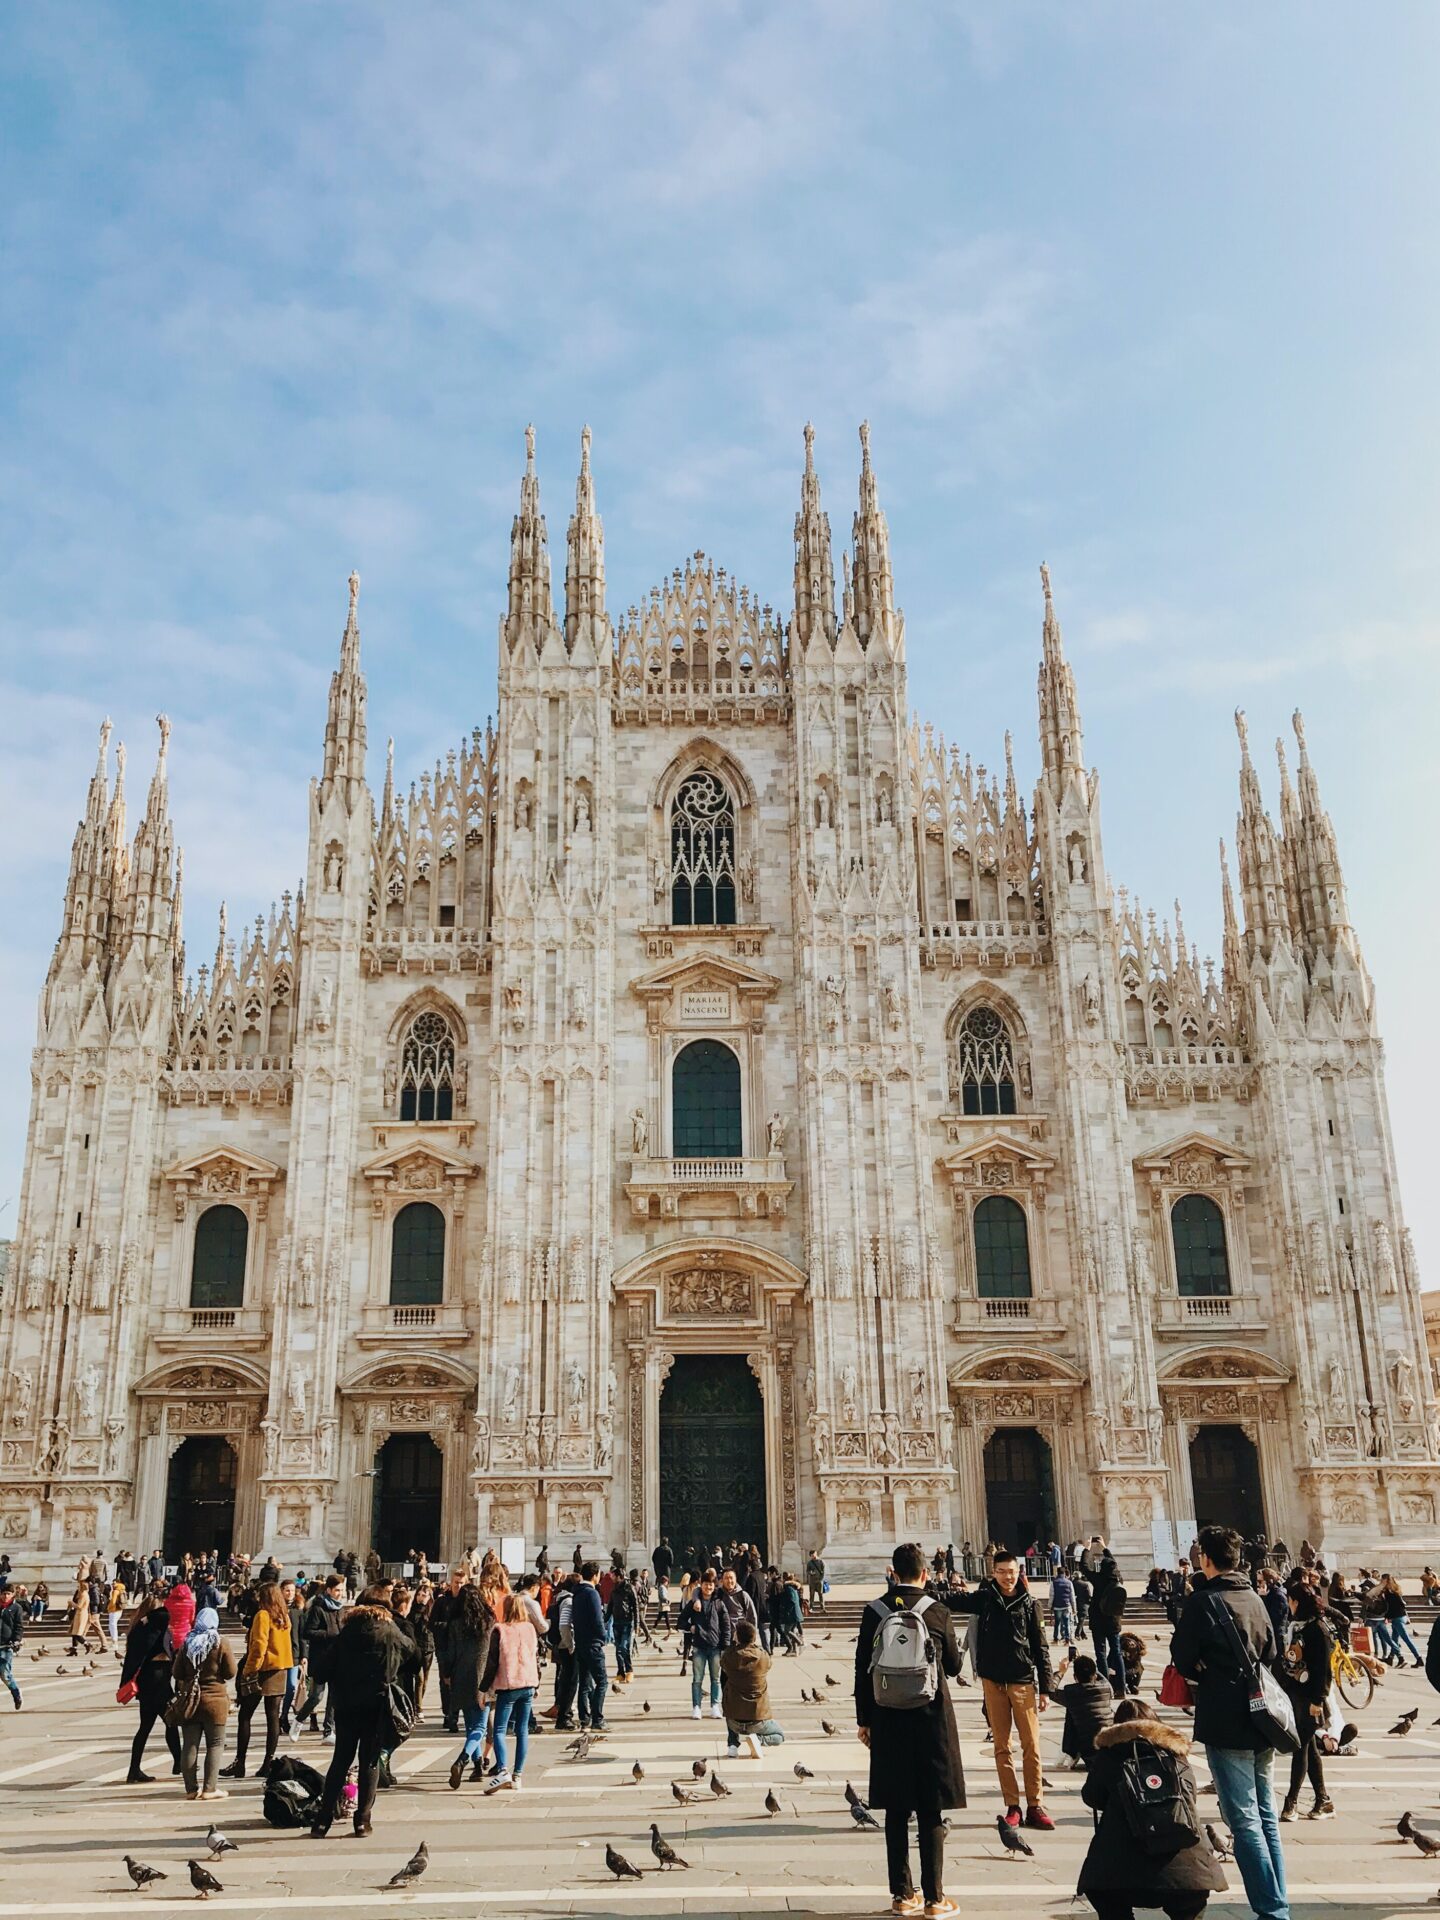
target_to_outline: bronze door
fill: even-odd
[[[682,1564],[690,1564],[692,1549],[726,1546],[733,1540],[755,1543],[767,1554],[764,1411],[759,1386],[745,1358],[739,1355],[678,1356],[661,1395],[659,1422],[660,1526]]]
[[[193,1436],[183,1441],[169,1463],[162,1555],[168,1563],[177,1563],[185,1551],[197,1555],[214,1550],[222,1559],[232,1551],[236,1489],[236,1453],[231,1443],[220,1436]]]
[[[440,1558],[443,1458],[440,1449],[427,1433],[392,1434],[378,1454],[372,1544],[384,1562],[403,1562],[418,1550],[434,1561]]]

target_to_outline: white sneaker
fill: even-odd
[[[712,1703],[710,1710],[711,1717],[718,1720],[724,1717],[722,1709],[719,1703]]]
[[[698,1721],[702,1718],[702,1709],[699,1705],[692,1706],[691,1718]]]
[[[502,1791],[513,1790],[516,1784],[511,1775],[507,1771],[496,1775],[485,1789],[485,1794],[487,1795]]]

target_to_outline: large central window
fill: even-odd
[[[713,773],[701,769],[685,779],[675,795],[671,813],[671,915],[674,926],[731,925],[736,924],[735,815],[733,800],[724,783]]]
[[[400,1119],[404,1121],[447,1121],[452,1118],[455,1047],[451,1030],[441,1014],[429,1009],[418,1014],[411,1026],[403,1047],[400,1080]]]
[[[1188,1193],[1179,1198],[1172,1208],[1171,1220],[1178,1292],[1182,1297],[1229,1296],[1231,1288],[1224,1219],[1221,1209],[1208,1195]]]
[[[672,1154],[676,1159],[739,1158],[743,1152],[740,1064],[735,1053],[721,1042],[707,1039],[690,1043],[676,1057],[672,1072]]]
[[[957,1061],[956,1066],[963,1113],[968,1115],[1016,1113],[1014,1050],[1010,1033],[1001,1017],[991,1006],[975,1006],[956,1032]]]

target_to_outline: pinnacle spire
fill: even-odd
[[[1287,826],[1287,842],[1294,840],[1293,862],[1298,894],[1298,926],[1311,950],[1331,950],[1338,940],[1356,951],[1333,822],[1323,806],[1318,779],[1309,757],[1303,718],[1298,710],[1291,716],[1299,755],[1299,797],[1293,827]]]
[[[144,815],[137,829],[130,858],[129,889],[125,915],[125,930],[132,945],[138,946],[142,959],[148,960],[159,944],[175,939],[172,869],[173,831],[169,810],[168,783],[168,744],[172,725],[164,713],[155,716],[159,734],[159,747],[147,795]]]
[[[358,605],[360,578],[353,570],[348,580],[349,598],[347,619],[341,643],[339,665],[331,679],[325,736],[321,796],[323,804],[339,786],[348,808],[353,804],[363,786],[366,741],[365,710],[367,691],[361,663]]]
[[[506,651],[513,651],[523,633],[532,649],[537,653],[554,622],[546,525],[540,506],[540,493],[535,460],[535,430],[532,424],[525,428],[526,464],[521,483],[519,510],[512,523],[507,612],[503,632]]]
[[[1048,565],[1041,562],[1040,571],[1044,604],[1041,662],[1038,683],[1040,742],[1044,769],[1056,794],[1072,779],[1078,782],[1083,794],[1088,796],[1088,783],[1084,766],[1083,734],[1073,673],[1065,657],[1061,629],[1055,609]]]
[[[599,639],[605,616],[603,526],[596,507],[594,482],[590,464],[591,434],[588,425],[582,427],[580,468],[576,488],[576,506],[568,527],[565,604],[565,639],[567,650],[572,652],[581,633],[588,632],[598,660],[602,655]]]
[[[894,618],[893,584],[889,544],[888,525],[878,499],[878,488],[871,460],[868,422],[862,422],[859,429],[862,454],[859,507],[852,526],[854,627],[863,646],[875,632],[888,634]]]
[[[1289,940],[1290,927],[1281,843],[1265,807],[1249,746],[1248,726],[1243,709],[1235,709],[1235,722],[1241,749],[1240,810],[1237,819],[1236,842],[1248,948],[1269,955],[1275,945]]]
[[[835,593],[830,522],[821,505],[820,487],[814,464],[814,426],[807,421],[804,431],[805,455],[800,507],[795,519],[794,535],[795,545],[794,580],[795,598],[794,633],[802,649],[808,647],[812,637],[820,637],[833,647],[835,632]]]

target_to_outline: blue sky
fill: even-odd
[[[803,421],[814,418],[824,497],[842,539],[855,501],[858,419],[870,417],[918,711],[991,766],[1011,726],[1023,781],[1034,780],[1039,560],[1049,560],[1102,789],[1110,874],[1165,914],[1178,893],[1200,952],[1219,952],[1217,838],[1234,832],[1237,702],[1265,744],[1301,703],[1383,1012],[1397,1142],[1425,1277],[1440,1283],[1440,1195],[1422,1157],[1433,1128],[1436,783],[1440,226],[1435,219],[1437,11],[1418,5],[910,4],[435,5],[435,3],[6,7],[0,85],[0,753],[0,1201],[18,1191],[35,997],[56,930],[69,842],[104,713],[129,745],[132,806],[142,802],[159,706],[168,709],[191,965],[209,956],[222,892],[234,927],[295,882],[350,567],[359,568],[375,777],[390,731],[406,778],[493,709],[496,627],[526,419],[535,420],[553,544],[569,509],[581,422],[591,423],[612,605],[622,607],[699,546],[779,605],[787,600]]]

